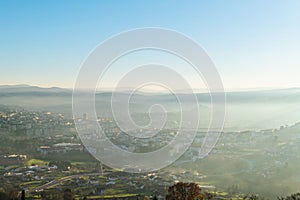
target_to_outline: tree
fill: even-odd
[[[63,199],[66,200],[73,200],[74,199],[73,195],[71,191],[71,189],[66,189],[64,192]]]
[[[8,194],[4,192],[0,191],[0,199],[3,200],[8,200],[9,198]]]
[[[15,189],[11,189],[9,192],[9,199],[14,200],[18,200],[19,196],[19,194],[17,190]]]
[[[168,188],[168,195],[166,196],[166,200],[204,200],[205,198],[205,196],[201,193],[201,189],[200,188],[197,184],[193,183],[187,183],[179,182],[174,185]]]

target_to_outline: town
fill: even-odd
[[[131,199],[142,199],[155,196],[159,199],[163,199],[167,192],[168,187],[179,181],[198,183],[202,189],[209,191],[224,198],[231,197],[241,198],[251,183],[255,180],[265,184],[278,180],[278,174],[286,177],[286,181],[294,183],[296,188],[299,179],[291,175],[297,171],[299,156],[296,152],[300,151],[300,123],[290,126],[283,126],[273,129],[256,131],[228,132],[223,133],[217,145],[207,158],[199,159],[199,151],[206,133],[199,131],[192,145],[184,155],[172,165],[162,170],[146,173],[129,174],[120,169],[112,169],[98,161],[89,153],[90,149],[86,148],[82,143],[76,132],[74,121],[59,113],[54,113],[47,111],[31,111],[2,106],[0,112],[1,133],[0,158],[1,190],[21,191],[25,190],[27,199],[35,199],[56,198],[55,195],[61,195],[66,189],[70,189],[76,199],[111,199],[116,198]],[[111,119],[99,118],[100,122],[109,139],[115,144],[128,151],[137,153],[151,151],[157,149],[171,141],[176,134],[176,130],[170,129],[161,130],[157,136],[145,140],[135,139],[121,132]],[[291,186],[290,191],[297,190]],[[222,166],[216,167],[222,161]]]

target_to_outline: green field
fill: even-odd
[[[31,159],[29,160],[24,164],[27,166],[37,165],[41,166],[46,165],[50,162],[48,161],[37,159]]]

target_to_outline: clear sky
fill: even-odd
[[[182,1],[139,0],[125,1],[82,1],[73,0],[57,1],[29,1],[8,1],[0,1],[0,84],[27,84],[45,86],[72,87],[81,64],[91,51],[101,42],[107,38],[120,32],[134,28],[149,27],[160,27],[176,30],[189,36],[202,45],[213,60],[223,80],[225,88],[269,88],[300,87],[300,1],[296,0],[243,0]]]

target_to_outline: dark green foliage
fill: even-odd
[[[66,200],[73,200],[74,199],[71,189],[66,189],[64,192],[63,199]]]
[[[58,168],[59,169],[64,170],[68,170],[69,167],[71,167],[71,162],[67,161],[51,161],[50,163],[49,161],[49,166],[54,166],[55,164]]]
[[[295,193],[297,194],[293,194],[289,196],[285,197],[278,197],[278,200],[300,200],[300,193]]]
[[[265,198],[263,197],[259,197],[258,195],[254,194],[251,194],[247,195],[242,199],[247,200],[265,200]]]
[[[4,192],[0,192],[0,199],[3,200],[8,200],[9,199],[8,194],[7,194]]]

